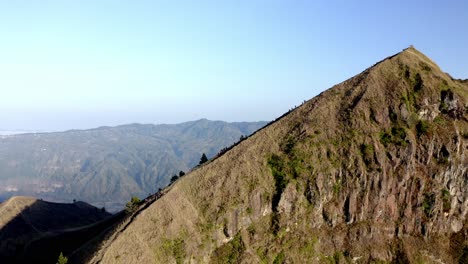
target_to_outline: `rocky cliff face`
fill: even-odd
[[[406,263],[436,262],[453,263],[462,262],[468,258],[467,230],[468,196],[468,85],[443,73],[436,64],[415,49],[409,48],[376,64],[362,73],[324,92],[255,134],[224,155],[193,172],[178,182],[160,199],[138,214],[128,227],[111,241],[106,241],[90,262],[116,263],[167,262],[260,263],[347,263],[389,262]]]

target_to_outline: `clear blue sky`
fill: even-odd
[[[58,130],[130,123],[174,123],[202,118],[231,121],[272,120],[295,105],[356,74],[387,56],[398,52],[412,44],[439,64],[443,70],[458,78],[468,78],[468,3],[464,1],[331,1],[282,0],[258,1],[253,0],[219,1],[107,1],[103,0],[75,1],[8,1],[0,1],[0,129],[29,129]]]

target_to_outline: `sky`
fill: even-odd
[[[273,120],[296,105],[357,74],[384,58],[412,45],[437,62],[442,69],[457,78],[468,79],[468,1],[316,1],[296,0],[156,1],[58,0],[24,1],[0,0],[0,130],[13,130],[18,129],[52,131],[134,123],[176,123],[204,118],[229,121],[244,121]]]

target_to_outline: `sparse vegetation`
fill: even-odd
[[[426,216],[427,217],[431,217],[433,214],[434,206],[436,201],[436,197],[434,193],[427,193],[425,194],[424,195],[424,199],[422,205],[423,211]]]
[[[250,225],[247,229],[248,232],[251,237],[255,235],[256,231],[254,225]]]
[[[380,139],[381,143],[385,146],[387,146],[392,142],[392,138],[390,133],[386,132],[382,132],[380,135]]]
[[[419,92],[423,87],[423,81],[420,74],[418,73],[416,73],[416,74],[413,81],[412,86],[413,84],[413,89],[415,92]]]
[[[273,194],[272,201],[272,207],[275,212],[279,203],[283,190],[285,189],[288,182],[287,176],[284,170],[284,166],[285,166],[283,159],[279,156],[275,154],[273,154],[268,160],[268,164],[271,170],[272,174],[272,175],[275,181],[275,193]]]
[[[284,153],[288,155],[292,153],[296,142],[295,138],[293,136],[289,136],[283,144],[282,149]]]
[[[245,248],[245,246],[240,233],[237,233],[231,241],[218,248],[214,253],[212,260],[215,263],[223,263],[230,264],[239,263],[241,262],[241,258],[244,252]]]
[[[374,158],[374,149],[373,145],[361,144],[360,151],[365,164],[367,166],[371,165]]]
[[[441,101],[439,106],[439,110],[443,113],[447,113],[448,111],[448,105],[443,101]]]
[[[407,145],[406,138],[406,132],[404,128],[400,127],[392,127],[391,131],[387,131],[383,132],[380,133],[380,139],[381,143],[385,146],[387,146],[390,144],[394,144],[400,146],[405,146]]]
[[[389,109],[389,116],[390,120],[394,123],[395,122],[398,120],[398,117],[396,113],[391,109]]]
[[[318,241],[318,237],[316,236],[311,236],[313,237],[309,237],[308,239],[299,249],[300,254],[306,258],[304,259],[312,260],[312,259],[315,255],[315,245]]]
[[[333,188],[333,192],[336,196],[337,195],[340,193],[341,189],[341,180],[339,179],[334,183]]]
[[[448,100],[452,100],[454,96],[454,95],[453,91],[449,88],[447,89],[443,89],[441,92],[441,101],[439,107],[439,109],[442,113],[447,114],[449,110],[449,108],[445,101],[448,99]]]
[[[416,128],[417,136],[419,137],[428,133],[430,129],[430,125],[427,121],[423,120],[421,120],[416,124]]]
[[[450,192],[445,188],[441,190],[441,198],[443,206],[443,211],[446,212],[450,211],[451,207],[451,199]]]
[[[440,150],[438,158],[438,163],[441,164],[448,164],[449,162],[450,153],[446,147],[447,146],[443,145]]]
[[[279,228],[279,215],[277,211],[277,208],[281,198],[281,196],[289,181],[287,175],[285,171],[285,162],[279,155],[273,154],[268,160],[268,164],[271,170],[272,174],[275,181],[275,190],[272,197],[272,208],[273,212],[271,216],[271,228],[275,236]]]
[[[285,255],[283,251],[281,251],[281,252],[277,254],[273,262],[273,264],[283,264],[285,261]]]
[[[443,126],[446,124],[446,120],[442,117],[444,116],[439,116],[435,117],[433,121],[434,121],[435,124]]]
[[[406,132],[404,128],[400,127],[393,127],[391,130],[392,138],[394,143],[398,145],[402,146],[406,145]]]
[[[174,240],[169,239],[165,239],[162,244],[162,246],[167,253],[175,258],[177,264],[183,263],[184,259],[186,255],[185,250],[185,243],[183,239],[172,239]]]
[[[422,70],[427,72],[431,72],[432,68],[427,64],[423,62],[420,62],[419,65],[421,66]]]
[[[408,65],[404,65],[403,68],[403,75],[406,80],[409,80],[410,78],[410,70]]]
[[[463,138],[468,139],[468,132],[463,132],[462,135]]]
[[[409,111],[415,108],[416,99],[416,95],[415,92],[411,91],[409,92],[408,92],[403,95],[402,94],[401,100],[406,106]]]

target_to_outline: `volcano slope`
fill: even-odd
[[[468,82],[454,79],[442,72],[436,64],[414,48],[409,48],[376,64],[355,77],[335,86],[278,119],[220,157],[197,169],[171,186],[164,196],[136,215],[130,224],[111,240],[104,241],[99,251],[90,256],[89,263],[334,263],[387,263],[429,263],[433,262],[456,263],[465,261],[468,255],[467,234],[468,192],[467,158],[468,138],[467,104]]]

